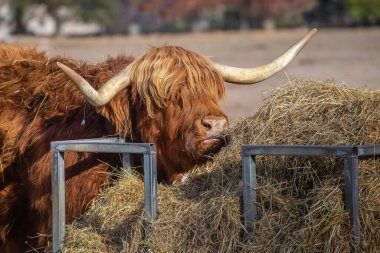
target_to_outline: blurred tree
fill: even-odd
[[[254,26],[259,22],[269,27],[270,25],[275,26],[275,22],[279,21],[286,25],[298,25],[303,22],[302,14],[317,5],[318,0],[211,0],[207,1],[199,0],[147,0],[143,1],[131,0],[123,0],[129,8],[137,10],[141,15],[138,23],[143,24],[145,31],[149,32],[149,27],[155,30],[170,31],[174,25],[174,30],[178,28],[175,24],[180,24],[180,28],[189,29],[190,24],[206,18],[209,23],[219,28],[235,29],[244,28],[248,28]],[[220,15],[222,9],[223,14]],[[219,13],[214,15],[211,13]]]
[[[317,7],[311,15],[312,15],[311,19],[314,19],[316,23],[317,22],[319,26],[336,26],[343,25],[345,21],[344,22],[346,15],[346,11],[347,7],[345,1],[347,0],[319,0],[319,3]]]
[[[298,25],[300,18],[302,21],[302,16],[305,12],[310,10],[318,4],[318,0],[241,0],[242,4],[247,5],[251,13],[250,14],[261,18],[263,27],[269,29],[273,29],[276,25],[276,20],[290,23],[286,25],[291,25],[291,20],[293,19],[293,22]]]
[[[225,0],[211,0],[207,1],[199,0],[147,0],[143,1],[131,0],[123,0],[126,7],[137,11],[132,21],[139,23],[143,26],[143,31],[150,32],[150,29],[161,31],[167,31],[186,30],[190,29],[190,23],[206,13],[211,13],[207,11],[215,7],[219,3],[225,2]]]
[[[254,14],[265,17],[276,17],[286,13],[289,15],[297,15],[302,13],[312,8],[317,4],[318,0],[251,0],[248,1]]]
[[[380,20],[380,0],[343,0],[347,6],[348,13],[351,19],[352,19],[352,23],[361,24],[375,24],[379,22]]]
[[[320,26],[336,26],[369,25],[373,25],[380,24],[380,0],[319,0],[319,4],[315,10],[310,14],[314,16],[313,18],[318,22]]]
[[[119,15],[119,11],[120,1],[118,0],[113,1],[105,0],[36,0],[12,0],[11,4],[14,11],[17,27],[17,32],[23,32],[24,28],[22,24],[22,16],[28,6],[35,4],[45,4],[48,9],[50,14],[54,16],[59,25],[60,20],[57,16],[57,11],[59,7],[64,6],[68,6],[74,10],[78,17],[78,19],[85,21],[94,21],[98,22],[107,26],[112,26],[115,21]]]
[[[223,2],[222,0],[211,0],[207,1],[199,0],[152,0],[140,1],[133,0],[129,1],[131,5],[137,5],[140,10],[145,14],[149,14],[158,15],[162,17],[166,22],[170,22],[175,20],[179,18],[185,18],[194,13],[194,12],[198,12],[204,8],[211,7],[218,3]]]
[[[25,31],[25,29],[22,23],[22,19],[23,13],[25,8],[33,3],[33,1],[31,0],[15,0],[11,1],[11,8],[13,9],[15,22],[16,24],[15,32],[18,33],[24,33]]]
[[[310,24],[317,25],[337,25],[380,24],[380,0],[210,0],[206,1],[202,0],[110,0],[12,0],[11,2],[18,32],[23,32],[22,17],[26,8],[32,4],[46,4],[50,14],[54,16],[59,26],[61,21],[57,10],[62,6],[66,6],[75,11],[77,18],[86,21],[95,21],[107,26],[107,31],[113,33],[118,32],[125,33],[133,30],[137,32],[169,32],[195,30],[220,29],[237,29],[255,27],[273,28],[277,26],[293,26],[305,24],[305,20]]]
[[[76,12],[79,17],[85,21],[96,21],[101,23],[107,26],[111,26],[117,19],[119,15],[120,2],[114,0],[112,1],[106,0],[52,0],[50,1],[55,2],[61,2],[61,4],[67,5],[73,8]],[[55,3],[55,7],[59,6]]]

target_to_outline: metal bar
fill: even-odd
[[[83,152],[108,153],[135,153],[144,154],[152,152],[151,150],[151,146],[147,144],[136,145],[135,144],[115,143],[83,143],[79,142],[77,143],[70,143],[54,145],[54,149],[61,151]]]
[[[144,197],[145,211],[148,218],[149,219],[156,219],[157,217],[157,176],[156,165],[157,163],[155,154],[144,154],[144,166],[143,164],[144,170]]]
[[[358,154],[359,157],[364,156],[373,156],[380,155],[380,144],[375,144],[371,145],[365,145],[357,146],[357,150]]]
[[[82,143],[89,144],[93,144],[112,143],[123,143],[126,141],[122,138],[95,138],[91,139],[85,139],[71,140],[55,141],[51,142],[51,147],[54,148],[59,145],[72,144]]]
[[[357,156],[344,157],[344,170],[345,192],[345,203],[346,207],[349,211],[350,217],[350,222],[353,228],[353,235],[354,245],[353,251],[358,253],[359,249],[360,233],[361,227],[360,229],[359,210],[359,195],[358,170],[359,162]]]
[[[64,159],[64,152],[53,151],[52,182],[52,191],[53,213],[52,217],[53,219],[53,253],[60,252],[62,246],[63,246],[65,234],[65,182]]]
[[[58,141],[56,142],[62,143],[66,143],[68,144],[73,142],[78,143],[78,142],[95,143],[122,143],[126,141],[122,138],[114,137],[108,137],[110,138],[105,137],[103,138],[96,138],[86,139],[70,140]]]
[[[346,156],[352,154],[352,146],[301,146],[297,145],[293,146],[287,145],[242,145],[242,155],[264,155],[287,156]]]
[[[244,219],[244,223],[247,233],[252,232],[253,228],[252,224],[255,219],[257,215],[256,202],[256,166],[255,157],[250,155],[243,155],[242,159],[243,159],[242,163],[243,169],[243,197]]]
[[[242,146],[242,154],[253,155],[279,155],[310,156],[335,156],[340,157],[349,155],[353,154],[353,150],[357,148],[357,153],[359,157],[364,156],[380,155],[380,144],[361,145],[345,146],[323,146],[315,145],[317,146],[287,145],[254,145],[246,144]]]

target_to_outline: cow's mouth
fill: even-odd
[[[227,145],[228,143],[228,136],[210,136],[202,142],[204,149],[205,150],[207,154],[213,154],[218,152],[222,147]]]
[[[223,141],[222,138],[210,138],[205,140],[204,139],[203,144],[207,145],[211,145],[216,144]]]

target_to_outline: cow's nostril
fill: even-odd
[[[211,134],[218,134],[222,131],[223,131],[227,124],[227,119],[223,116],[210,116],[203,118],[201,121],[202,127],[203,125],[204,130]]]
[[[201,123],[203,127],[207,130],[210,130],[212,127],[212,125],[210,121],[208,120],[201,120]]]

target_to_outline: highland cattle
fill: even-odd
[[[206,58],[182,48],[173,46],[153,47],[145,54],[137,58],[118,56],[96,64],[89,64],[62,57],[50,57],[34,49],[0,44],[0,142],[1,146],[0,161],[0,252],[24,252],[28,249],[38,249],[45,246],[51,232],[52,219],[51,204],[51,165],[50,141],[107,137],[122,137],[132,142],[146,142],[155,143],[157,147],[158,177],[168,183],[179,181],[196,165],[203,163],[226,144],[224,132],[228,122],[218,100],[225,95],[224,81],[241,84],[257,83],[273,75],[288,64],[313,36],[316,30],[312,30],[281,56],[269,64],[257,68],[243,69],[217,64]],[[82,214],[90,202],[112,178],[111,170],[121,165],[121,158],[115,155],[69,153],[65,154],[67,223]]]

